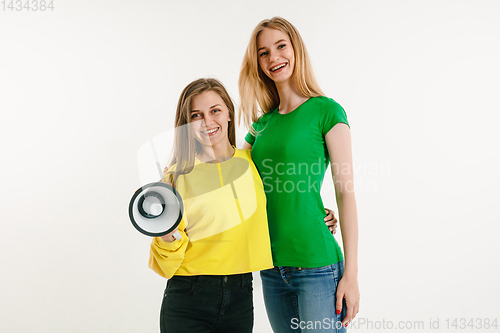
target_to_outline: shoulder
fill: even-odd
[[[336,118],[345,119],[346,121],[347,116],[345,111],[343,107],[337,102],[333,99],[325,96],[318,97],[314,97],[310,107],[315,109],[315,113],[322,119],[326,117],[327,118],[333,117]]]
[[[237,157],[244,158],[248,160],[251,160],[251,149],[235,149],[235,156]]]
[[[166,171],[175,172],[177,168],[177,164],[173,164],[172,166],[168,167],[166,167],[164,171]]]
[[[344,110],[342,106],[337,102],[333,99],[325,96],[320,96],[318,97],[312,97],[312,104],[316,106],[320,106],[322,111],[327,112],[336,111],[340,111],[344,112]]]
[[[168,166],[164,168],[163,172],[163,176],[161,181],[165,182],[170,184],[171,182],[171,178],[170,178],[176,170],[177,166],[177,164],[175,164],[169,167]]]
[[[344,123],[349,126],[347,115],[345,111],[341,105],[331,98],[323,96],[319,97],[313,97],[314,99],[312,104],[316,105],[314,113],[324,135],[332,128],[339,123]]]

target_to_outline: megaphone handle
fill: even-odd
[[[177,231],[173,234],[173,236],[176,240],[180,240],[182,238],[181,234]]]

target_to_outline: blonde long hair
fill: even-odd
[[[241,70],[238,82],[241,104],[239,112],[239,124],[242,120],[246,127],[251,129],[251,124],[256,121],[261,115],[269,112],[277,108],[280,103],[278,92],[275,83],[265,75],[258,63],[257,41],[258,35],[266,28],[277,29],[289,36],[295,55],[295,65],[292,76],[300,93],[306,97],[324,96],[315,78],[307,51],[303,41],[297,29],[288,21],[280,17],[274,17],[262,21],[257,25],[252,34],[244,56]]]
[[[171,161],[169,165],[169,169],[174,165],[177,165],[174,169],[165,172],[162,180],[174,185],[179,175],[186,174],[192,171],[195,163],[195,155],[203,150],[201,145],[195,138],[191,126],[184,126],[190,122],[191,110],[191,104],[194,97],[206,91],[214,91],[220,96],[228,108],[230,120],[234,120],[235,110],[234,105],[227,91],[221,82],[212,78],[201,78],[188,84],[184,89],[179,98],[176,111],[175,123],[174,147]],[[229,121],[228,128],[228,135],[229,141],[232,146],[236,145],[234,121]]]

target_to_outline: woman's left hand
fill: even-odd
[[[358,284],[357,277],[352,277],[344,275],[340,281],[337,288],[336,299],[336,309],[337,313],[341,313],[343,304],[342,301],[345,297],[346,307],[347,312],[346,316],[342,322],[342,325],[346,327],[355,317],[359,311],[360,293]]]

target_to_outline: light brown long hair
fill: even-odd
[[[258,120],[259,116],[273,110],[279,106],[280,101],[277,89],[274,81],[267,77],[260,67],[258,62],[257,39],[260,33],[266,28],[276,29],[288,35],[294,50],[295,60],[295,66],[293,70],[292,76],[300,93],[306,97],[324,96],[315,78],[307,51],[303,41],[297,29],[288,21],[280,17],[274,17],[262,21],[257,25],[252,34],[244,56],[238,83],[241,102],[239,114],[239,124],[242,120],[248,129],[252,123]]]
[[[220,96],[228,108],[229,114],[229,119],[234,120],[235,111],[233,103],[227,91],[220,81],[212,78],[201,78],[190,83],[185,87],[180,96],[177,106],[175,120],[175,126],[174,147],[171,161],[168,167],[177,166],[172,170],[165,172],[162,180],[174,185],[179,175],[191,172],[195,163],[195,155],[202,151],[201,144],[196,140],[192,131],[192,126],[184,126],[190,122],[192,98],[206,91],[214,91]],[[234,121],[229,121],[228,128],[228,136],[230,144],[234,146],[236,145]]]

